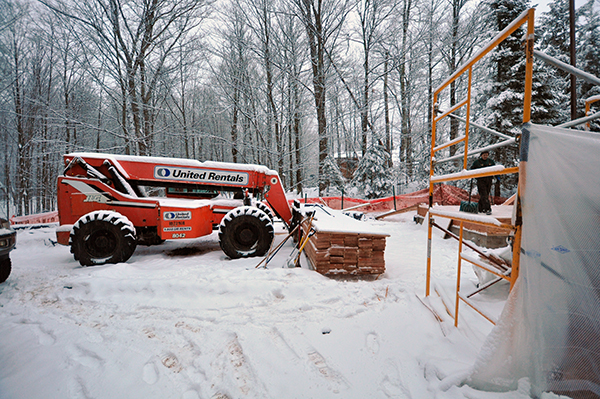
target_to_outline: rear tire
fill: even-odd
[[[11,272],[11,261],[9,257],[7,257],[3,259],[0,259],[0,283],[1,283],[5,282],[8,278]]]
[[[124,216],[116,212],[106,211],[94,211],[83,216],[74,224],[70,237],[71,251],[76,259],[83,266],[100,265],[108,263],[115,263],[124,262],[129,259],[135,250],[136,246],[135,229],[132,223]]]
[[[255,207],[244,206],[233,209],[225,215],[220,225],[219,239],[221,248],[226,255],[232,259],[244,258],[255,256],[261,256],[267,253],[274,239],[274,231],[271,219],[266,213]]]

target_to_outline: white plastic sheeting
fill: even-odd
[[[565,394],[574,398],[600,394],[600,134],[528,124],[524,129],[521,154],[526,170],[525,188],[521,194],[523,220],[520,276],[510,295],[500,320],[486,341],[470,378],[471,385],[487,390],[505,390],[518,388],[519,380],[529,379],[532,397],[537,397],[546,391]]]

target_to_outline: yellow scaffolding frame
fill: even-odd
[[[464,302],[490,321],[495,324],[494,320],[484,312],[476,307],[474,303],[460,293],[462,260],[495,274],[497,278],[509,281],[511,290],[519,276],[519,270],[521,243],[521,230],[520,193],[523,189],[525,181],[525,162],[520,162],[518,167],[506,168],[502,171],[468,172],[438,176],[434,176],[435,154],[444,149],[464,142],[463,170],[467,169],[468,148],[470,124],[471,100],[471,89],[474,65],[523,25],[527,23],[527,31],[525,39],[526,63],[526,68],[523,119],[523,123],[530,122],[531,108],[534,38],[534,7],[525,11],[503,30],[485,47],[476,55],[464,64],[436,89],[433,96],[434,116],[432,127],[430,169],[427,259],[426,282],[426,296],[430,296],[431,276],[431,258],[432,230],[435,224],[433,216],[444,216],[443,212],[436,211],[433,207],[433,194],[434,184],[447,181],[455,181],[480,177],[518,173],[519,179],[515,203],[516,211],[513,217],[512,224],[501,224],[475,220],[471,218],[458,218],[453,216],[452,219],[460,222],[459,235],[458,239],[459,243],[458,270],[454,320],[457,327],[460,301]],[[463,244],[463,225],[466,221],[485,226],[500,227],[513,231],[512,268],[504,271],[490,267],[467,254],[462,254]],[[436,146],[436,129],[439,122],[457,110],[466,106],[465,134],[447,143]],[[440,92],[468,72],[467,98],[459,102],[449,110],[436,116]]]
[[[591,108],[591,104],[592,104],[595,102],[600,101],[600,96],[593,96],[593,97],[586,100],[585,103],[585,116],[588,116],[590,112]],[[589,130],[590,128],[590,122],[587,122],[586,125],[586,130]]]

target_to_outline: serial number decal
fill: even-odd
[[[175,212],[165,212],[163,215],[163,219],[166,220],[191,220],[192,216],[192,215],[191,211],[177,211]]]
[[[164,233],[165,232],[184,231],[191,231],[193,227],[189,226],[183,226],[181,227],[167,227],[163,228]]]
[[[172,233],[172,238],[185,238],[186,234],[184,233],[174,233],[173,235]]]
[[[160,179],[176,180],[206,183],[216,184],[217,183],[222,183],[230,185],[247,185],[249,181],[249,174],[246,172],[234,172],[218,170],[203,170],[163,166],[156,166],[154,170],[154,177]]]
[[[84,202],[90,202],[107,203],[109,200],[109,198],[108,198],[102,194],[87,194],[85,199]]]

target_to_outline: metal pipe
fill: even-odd
[[[468,70],[468,77],[467,100],[466,116],[465,131],[464,154],[463,165],[463,169],[468,169],[468,152],[469,136],[470,120],[471,98],[471,91],[473,70],[471,66]]]
[[[587,122],[600,118],[600,112],[596,113],[586,117],[584,117],[567,122],[564,123],[556,126],[557,127],[562,128],[566,128],[586,123]]]
[[[527,20],[526,53],[526,66],[524,95],[523,118],[523,124],[530,122],[531,116],[532,91],[533,81],[533,66],[534,44],[534,24],[535,26],[534,10],[533,12],[528,13]]]
[[[537,58],[566,72],[570,73],[587,82],[596,85],[600,85],[600,78],[597,77],[589,73],[583,71],[577,68],[560,61],[544,53],[534,49],[533,55]]]
[[[475,127],[484,131],[505,139],[512,139],[513,137],[504,134],[492,129],[476,123],[471,121],[470,124],[471,126]],[[447,116],[449,116],[453,118],[455,118],[463,122],[466,122],[466,119],[452,113]]]
[[[461,278],[462,266],[462,259],[460,255],[462,252],[463,238],[463,234],[464,222],[460,220],[459,233],[459,246],[458,253],[459,251],[458,264],[457,276],[456,291],[455,316],[454,325],[456,328],[458,325],[459,312],[460,296]]]
[[[576,63],[575,22],[575,0],[569,0],[570,28],[570,62],[571,66],[576,67]],[[577,109],[576,76],[571,73],[570,82],[571,120],[575,120],[577,116]]]
[[[484,151],[502,147],[513,144],[517,140],[514,138],[510,138],[512,139],[507,140],[491,145],[475,150],[469,151],[469,156],[476,155]],[[435,160],[435,163],[438,164],[462,158],[464,156],[464,152],[441,160]]]

